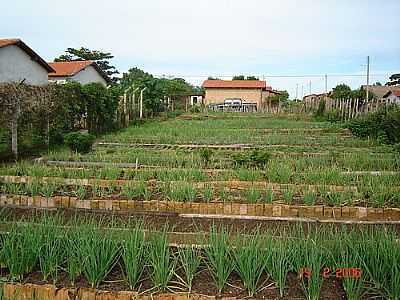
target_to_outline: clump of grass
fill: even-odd
[[[42,195],[47,198],[51,198],[57,190],[57,186],[55,184],[47,183],[42,186],[41,191]]]
[[[104,279],[115,265],[119,254],[119,246],[108,231],[102,232],[93,226],[83,227],[80,236],[80,241],[78,241],[80,253],[85,253],[83,263],[83,273],[93,288],[98,286]]]
[[[209,165],[210,164],[213,153],[213,150],[209,148],[203,148],[199,150],[199,152],[200,158],[203,163],[205,167]]]
[[[200,251],[193,246],[185,248],[178,248],[178,254],[179,260],[184,272],[184,279],[181,279],[184,283],[189,293],[192,291],[193,280],[197,273],[201,262],[201,255]]]
[[[272,204],[274,198],[274,194],[272,188],[268,188],[266,192],[265,197],[264,199],[266,203],[271,204]]]
[[[37,264],[40,246],[40,242],[35,231],[31,227],[14,225],[7,235],[1,235],[1,244],[2,246],[1,255],[3,262],[9,271],[10,280],[12,281],[16,280],[18,281],[23,279],[26,274],[30,273]]]
[[[206,186],[203,190],[203,198],[205,202],[210,202],[212,200],[213,194],[213,188],[210,186]]]
[[[303,200],[304,204],[309,205],[314,205],[316,202],[317,197],[315,193],[313,191],[309,190],[305,192],[303,196]]]
[[[151,267],[151,272],[150,277],[154,286],[154,289],[162,291],[166,290],[171,279],[174,273],[176,264],[176,260],[171,255],[167,240],[166,229],[160,233],[154,233],[150,236],[149,253],[149,263]]]
[[[256,203],[260,200],[261,196],[261,192],[259,190],[252,188],[248,190],[245,193],[246,198],[249,203]]]
[[[295,190],[292,188],[289,187],[282,190],[282,195],[283,199],[287,204],[291,204],[293,203],[293,199],[295,194]]]
[[[219,294],[221,294],[223,289],[227,282],[229,276],[234,269],[234,265],[233,261],[231,257],[231,252],[229,246],[228,238],[228,234],[223,227],[218,231],[213,225],[210,231],[208,245],[205,249],[206,254],[207,258],[207,264],[216,284]]]
[[[32,181],[26,185],[26,188],[30,196],[39,196],[41,191],[41,187],[39,182],[35,180],[33,181]]]
[[[234,249],[232,250],[235,263],[235,269],[239,275],[243,282],[246,289],[247,289],[249,297],[253,297],[257,290],[258,283],[263,272],[268,259],[269,252],[268,252],[263,249],[264,245],[264,241],[258,232],[250,236],[245,238],[238,236],[235,242]]]
[[[143,227],[139,222],[133,229],[126,234],[124,241],[122,249],[122,258],[124,265],[125,274],[125,278],[129,285],[130,289],[134,289],[138,282],[143,271],[146,247],[145,248]]]
[[[58,271],[64,259],[64,253],[65,249],[63,246],[63,232],[59,230],[57,224],[54,219],[49,218],[45,218],[43,224],[39,225],[40,227],[40,234],[39,241],[40,239],[39,260],[40,269],[43,276],[43,280],[46,281],[51,277],[54,283],[56,282],[57,278]]]
[[[83,267],[82,263],[85,258],[85,254],[81,253],[80,246],[83,240],[79,235],[81,234],[81,231],[75,228],[69,231],[66,235],[64,242],[65,254],[67,258],[65,268],[66,271],[71,284],[74,286],[77,278],[81,275],[83,271]]]
[[[86,189],[85,186],[79,185],[80,186],[76,186],[74,190],[75,190],[75,194],[78,199],[83,200],[87,198],[87,194],[88,194]],[[93,195],[95,196],[98,194],[94,192],[93,191]]]
[[[270,255],[267,261],[266,270],[276,284],[279,290],[279,294],[280,298],[283,298],[285,293],[285,288],[287,275],[289,271],[290,267],[289,253],[287,245],[284,241],[276,240],[273,245],[270,249]]]

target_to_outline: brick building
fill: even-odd
[[[248,104],[252,103],[256,104],[258,109],[262,108],[268,97],[276,95],[276,91],[272,91],[272,88],[267,86],[265,81],[255,80],[205,80],[202,86],[205,91],[204,105],[217,104],[223,104],[225,100],[234,99],[240,99],[244,103]]]

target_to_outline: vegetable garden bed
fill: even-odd
[[[399,277],[390,275],[399,273],[399,265],[395,263],[400,256],[397,235],[389,230],[347,231],[336,229],[332,231],[314,230],[306,234],[297,231],[297,239],[276,239],[269,233],[253,232],[247,236],[238,235],[232,240],[224,228],[211,227],[206,246],[199,248],[191,244],[184,247],[172,247],[168,245],[165,231],[153,233],[146,240],[140,224],[122,233],[106,230],[90,223],[61,229],[55,219],[44,218],[40,226],[29,227],[16,223],[8,233],[0,235],[1,274],[10,281],[36,284],[34,285],[5,284],[6,297],[15,295],[15,289],[23,293],[43,288],[54,297],[53,291],[64,288],[93,293],[87,299],[105,299],[100,297],[114,296],[118,291],[133,291],[138,297],[166,297],[164,293],[171,297],[176,294],[183,296],[200,294],[205,296],[268,299],[292,299],[296,298],[317,299],[341,299],[346,296],[352,299],[367,299],[378,297],[396,299],[400,284]],[[94,289],[114,292],[107,295]],[[38,287],[45,284],[54,285]]]

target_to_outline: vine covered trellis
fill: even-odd
[[[79,129],[86,128],[92,133],[97,134],[112,129],[115,125],[119,92],[95,83],[82,86],[78,83],[72,82],[64,85],[51,84],[44,86],[32,86],[21,83],[14,83],[0,84],[0,123],[2,130],[8,132],[11,142],[11,150],[15,157],[18,157],[19,148],[21,137],[32,146],[46,146],[62,142],[62,137],[64,133]]]

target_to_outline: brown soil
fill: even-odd
[[[291,229],[301,227],[306,232],[311,228],[319,227],[334,226],[349,228],[390,228],[400,233],[400,224],[375,225],[359,224],[345,225],[339,224],[313,223],[288,221],[237,219],[188,218],[179,217],[176,213],[146,213],[94,211],[77,210],[73,209],[53,210],[49,210],[26,208],[3,208],[1,211],[3,220],[34,220],[39,218],[45,214],[63,217],[65,224],[76,219],[89,220],[96,220],[104,224],[115,224],[117,227],[140,220],[143,221],[144,229],[162,230],[167,224],[170,231],[187,233],[190,232],[208,232],[211,226],[224,226],[228,231],[233,232],[250,233],[258,228],[261,232],[272,231],[276,236],[282,233],[286,233]]]

